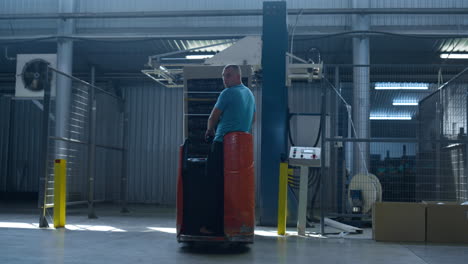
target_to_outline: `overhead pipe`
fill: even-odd
[[[247,33],[237,32],[228,34],[224,33],[220,33],[186,34],[126,34],[122,33],[108,34],[69,34],[65,35],[59,34],[45,35],[21,36],[17,35],[11,36],[0,36],[0,42],[13,42],[52,41],[57,41],[57,39],[82,40],[97,40],[118,41],[141,40],[141,41],[153,39],[175,39],[179,38],[183,39],[208,38],[214,39],[241,38],[247,36],[257,36],[261,35],[261,29],[254,28],[259,32],[250,31]],[[408,37],[422,37],[445,38],[459,38],[468,37],[467,32],[455,32],[454,30],[443,32],[429,32],[402,30],[398,31],[387,30],[385,31],[331,31],[331,33],[305,32],[299,32],[294,34],[297,36],[313,36],[318,38],[335,37],[338,35],[347,35],[351,36],[358,35],[362,36],[367,35],[383,35],[387,34],[395,36]]]

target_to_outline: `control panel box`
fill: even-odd
[[[321,166],[321,148],[311,147],[305,147],[293,146],[290,148],[289,159],[289,164],[298,166],[319,167]]]

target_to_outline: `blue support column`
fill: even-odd
[[[260,225],[273,226],[277,224],[278,197],[279,177],[279,167],[282,155],[287,155],[287,118],[288,95],[286,85],[286,54],[288,46],[287,17],[286,2],[283,1],[263,2],[263,34],[262,63],[263,75],[262,98],[262,123],[261,150],[260,209]]]

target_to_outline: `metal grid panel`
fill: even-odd
[[[61,158],[67,160],[67,203],[86,203],[91,199],[90,192],[90,177],[94,177],[93,184],[93,201],[118,201],[122,198],[121,193],[122,162],[123,158],[122,139],[123,120],[122,116],[123,104],[117,96],[105,90],[94,88],[78,79],[63,75],[66,78],[70,78],[72,83],[71,96],[65,128],[65,138],[58,138],[55,115],[56,111],[56,97],[51,98],[49,114],[49,132],[47,164],[46,203],[49,208],[53,201],[54,167],[54,159]],[[96,121],[95,126],[96,136],[91,131],[93,114],[91,105],[93,94],[96,102]],[[96,151],[94,155],[90,152],[92,144],[96,144]],[[93,170],[93,176],[89,175],[89,165]],[[54,71],[55,75],[63,74]],[[91,89],[95,90],[91,94]]]
[[[466,150],[467,142],[466,132],[467,120],[467,103],[468,75],[464,73],[457,78],[453,80],[447,85],[423,100],[420,105],[421,121],[420,137],[423,139],[436,142],[424,142],[420,144],[420,159],[425,165],[422,169],[424,174],[417,178],[418,185],[421,187],[417,194],[419,199],[434,200],[447,200],[464,201],[468,200],[468,176],[465,168],[467,156]],[[453,140],[455,141],[449,142],[443,140]],[[429,162],[432,158],[435,162]]]
[[[72,81],[72,85],[71,98],[69,108],[69,114],[66,125],[66,138],[83,143],[76,143],[53,139],[49,139],[49,144],[47,161],[48,181],[48,188],[46,204],[53,204],[53,191],[54,173],[54,159],[65,159],[67,168],[67,202],[82,202],[87,201],[88,194],[87,177],[87,170],[88,166],[87,161],[88,154],[87,152],[88,148],[86,144],[89,138],[88,136],[89,114],[88,110],[89,104],[89,92],[87,87]],[[49,123],[49,137],[57,137],[56,121],[55,117],[56,109],[56,98],[51,97]],[[65,148],[63,151],[57,148]]]
[[[86,178],[87,172],[87,166],[86,162],[87,156],[87,147],[81,144],[72,143],[64,145],[66,148],[66,154],[62,156],[56,152],[49,152],[53,156],[49,156],[52,170],[53,166],[53,160],[59,158],[67,159],[67,189],[68,201],[82,201],[86,200],[87,194]],[[69,114],[67,122],[66,134],[69,139],[84,142],[88,142],[88,133],[89,117],[88,113],[89,97],[89,93],[85,86],[72,83],[71,105],[69,107]],[[51,143],[59,143],[59,141],[51,141]],[[54,133],[50,135],[56,136],[58,135]],[[61,146],[55,145],[55,149]],[[53,132],[57,132],[55,128]]]
[[[348,196],[351,189],[362,190],[363,199],[379,200],[379,184],[383,201],[416,202],[434,200],[466,201],[467,197],[467,178],[465,174],[467,109],[466,91],[468,79],[465,73],[454,81],[450,81],[443,90],[436,90],[445,82],[464,70],[461,66],[413,65],[376,65],[369,68],[369,84],[359,82],[360,78],[354,79],[362,71],[354,71],[353,67],[341,66],[325,71],[330,73],[339,69],[338,89],[345,100],[354,108],[353,97],[357,93],[369,93],[370,97],[367,120],[363,126],[355,122],[356,113],[352,114],[356,130],[368,128],[368,136],[354,136],[354,129],[348,118],[349,115],[341,99],[331,99],[330,104],[335,100],[338,106],[327,108],[328,113],[337,119],[337,133],[330,136],[344,137],[344,145],[339,145],[341,141],[330,140],[330,150],[336,149],[337,156],[331,155],[330,166],[325,184],[336,183],[338,199],[331,199],[327,196],[323,208],[328,212],[350,213],[351,202]],[[370,173],[375,174],[380,184],[370,179],[351,180],[361,171],[355,169],[362,165]],[[335,84],[335,76],[328,75],[329,92],[334,95],[335,91],[331,84]],[[393,105],[395,99],[419,103],[415,105]],[[401,118],[406,116],[409,120],[369,120],[372,117]],[[427,85],[427,89],[412,90],[407,87],[423,87]],[[352,89],[356,86],[369,85],[364,89]],[[332,173],[334,165],[342,173]],[[391,86],[401,88],[396,90],[387,90]],[[376,89],[385,86],[387,89]],[[341,180],[344,184],[338,185]]]

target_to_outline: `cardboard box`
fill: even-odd
[[[468,243],[468,205],[459,205],[452,203],[439,204],[429,203],[426,208],[427,242],[440,243]]]
[[[379,202],[374,204],[373,211],[373,237],[376,241],[397,242],[424,242],[426,239],[426,205],[421,203],[410,203],[388,202]]]

